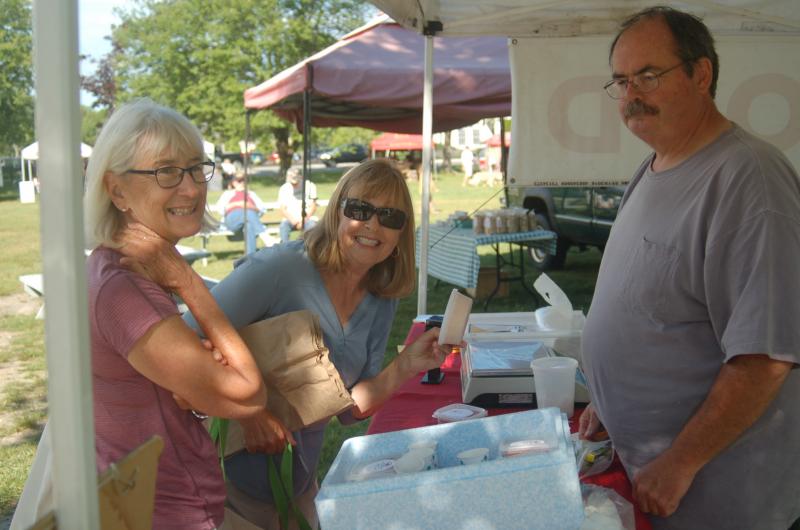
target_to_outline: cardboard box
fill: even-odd
[[[322,530],[400,530],[462,528],[473,530],[567,530],[580,528],[584,516],[575,459],[566,419],[556,407],[348,439],[343,445],[324,481],[315,501]],[[437,441],[436,459],[439,468],[414,473],[389,475],[360,481],[347,481],[354,471],[370,463],[403,455],[412,442]],[[551,448],[548,452],[504,458],[500,453],[500,444],[527,439],[545,440]],[[456,456],[460,451],[484,446],[489,449],[489,461],[462,466]]]
[[[488,297],[497,284],[496,267],[482,267],[479,271],[477,287],[464,289],[468,295],[476,299],[484,299]],[[509,296],[509,283],[501,280],[498,291],[495,295],[495,298],[503,298]],[[501,278],[506,278],[509,274],[504,271],[500,271]]]

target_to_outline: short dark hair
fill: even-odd
[[[643,10],[627,18],[621,23],[620,28],[611,45],[609,53],[609,64],[617,42],[623,33],[641,21],[659,19],[663,20],[670,30],[677,46],[676,53],[684,63],[683,69],[690,78],[694,75],[694,62],[701,58],[706,57],[712,62],[712,81],[710,87],[710,95],[715,98],[719,69],[719,60],[715,49],[713,37],[708,28],[701,19],[691,14],[666,6],[654,6]]]

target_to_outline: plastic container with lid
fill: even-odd
[[[432,416],[437,419],[438,423],[450,423],[486,417],[488,412],[482,408],[460,403],[456,403],[442,407],[433,412]]]

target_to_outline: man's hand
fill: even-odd
[[[673,457],[671,452],[667,450],[637,472],[633,480],[633,497],[643,512],[663,517],[667,517],[674,513],[693,481],[697,471],[682,463],[677,459]]]
[[[792,363],[771,359],[767,355],[756,353],[736,356],[723,365],[707,397],[674,440],[667,450],[645,466],[633,478],[633,495],[643,512],[667,517],[674,512],[700,469],[741,436],[763,413],[775,397],[792,367]]]
[[[592,403],[589,403],[580,418],[578,434],[581,439],[589,439],[600,429],[600,421],[598,416]]]
[[[296,442],[291,434],[276,417],[271,414],[268,410],[265,409],[252,417],[240,420],[244,433],[245,444],[248,452],[256,453],[279,454],[283,452],[287,444],[296,445]]]

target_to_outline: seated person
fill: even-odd
[[[305,206],[306,210],[305,223],[302,223],[302,188],[303,178],[298,168],[291,168],[287,171],[286,182],[279,188],[278,199],[279,208],[283,217],[279,227],[281,243],[289,242],[291,231],[300,229],[308,230],[316,224],[316,218],[312,217],[317,208],[317,192],[315,184],[310,181],[306,181],[305,198],[306,202]]]
[[[246,250],[247,254],[255,252],[257,244],[256,237],[265,234],[266,227],[261,222],[260,217],[266,209],[265,205],[255,192],[247,191],[247,207],[245,211],[245,175],[238,172],[232,179],[232,188],[223,192],[213,209],[222,214],[225,226],[233,232],[242,232],[246,222],[247,228],[245,236]]]

